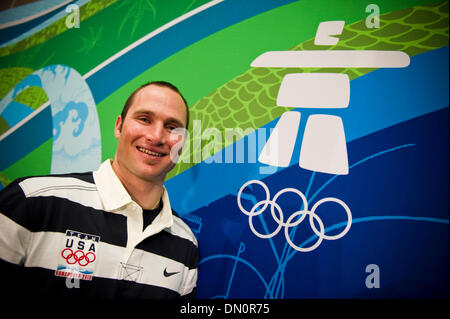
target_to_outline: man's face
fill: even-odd
[[[150,85],[143,88],[136,94],[125,118],[118,117],[115,127],[115,135],[118,141],[115,159],[115,167],[119,176],[124,177],[131,174],[145,181],[163,182],[166,175],[175,165],[170,156],[170,151],[182,138],[178,135],[172,133],[174,129],[186,127],[186,107],[181,97],[171,89],[155,85]]]

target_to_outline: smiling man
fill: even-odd
[[[175,87],[165,82],[155,82],[143,86],[130,96],[121,115],[117,119],[115,129],[115,135],[118,140],[117,151],[112,166],[122,183],[134,193],[138,203],[144,208],[154,208],[160,197],[165,176],[175,165],[170,155],[171,148],[179,142],[178,135],[173,133],[174,129],[187,128],[188,114],[186,102]]]
[[[187,128],[189,117],[187,103],[176,87],[169,83],[159,81],[145,84],[132,93],[116,121],[114,133],[118,141],[114,160],[106,160],[95,172],[22,178],[13,182],[0,193],[0,265],[2,272],[10,274],[9,279],[2,281],[2,287],[8,287],[10,292],[23,297],[24,293],[42,296],[112,298],[173,298],[194,296],[197,278],[198,249],[196,239],[190,229],[172,209],[164,182],[166,175],[175,165],[171,152],[175,145],[179,145],[182,136],[173,133]]]

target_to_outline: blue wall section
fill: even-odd
[[[448,148],[448,107],[382,130],[348,143],[348,151],[351,158],[357,159],[359,163],[350,168],[350,175],[334,178],[330,175],[301,171],[294,165],[262,180],[271,188],[278,191],[280,185],[304,190],[310,184],[309,192],[312,203],[327,196],[337,197],[345,200],[352,210],[353,222],[349,233],[337,241],[325,241],[313,252],[301,253],[289,248],[281,233],[274,237],[272,241],[255,237],[248,228],[248,219],[237,207],[235,195],[226,196],[192,213],[201,218],[203,223],[199,238],[201,251],[199,293],[200,297],[257,298],[366,298],[425,297],[443,297],[448,291]],[[365,287],[366,266],[375,262],[381,269],[381,288],[370,290]],[[344,215],[337,210],[334,218],[327,212],[320,215],[331,234],[342,229],[345,223]],[[308,229],[307,222],[303,222],[298,228],[294,242],[298,245],[310,246],[317,238]],[[298,201],[287,196],[280,204],[285,212],[297,210]],[[265,212],[264,219],[270,225],[270,212]],[[264,232],[261,224],[254,226]],[[215,237],[214,243],[206,239]]]

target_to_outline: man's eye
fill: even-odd
[[[146,118],[144,117],[141,118],[139,118],[139,120],[147,123],[148,122],[150,121]]]

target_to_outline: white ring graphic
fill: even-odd
[[[283,220],[283,216],[282,211],[279,205],[276,203],[272,201],[268,200],[263,200],[254,205],[251,211],[252,215],[249,215],[249,225],[254,234],[258,237],[266,239],[266,238],[270,238],[274,236],[280,231],[283,224],[280,220]],[[253,211],[257,209],[256,208],[260,206],[261,204],[265,204],[265,207],[269,204],[276,207],[278,211],[280,214],[280,219],[279,221],[276,217],[273,210],[271,208],[272,216],[278,223],[278,227],[272,233],[265,235],[261,234],[255,230],[252,220],[253,217],[258,215],[262,213],[263,211],[264,210],[260,210],[257,214],[253,214]]]
[[[291,220],[300,214],[303,214],[302,219],[301,217],[299,221],[293,223],[298,225],[303,220],[306,215],[310,215],[310,221],[312,220],[311,217],[316,219],[319,224],[320,230],[320,234],[318,234],[314,231],[318,238],[317,242],[313,245],[307,248],[302,248],[296,245],[291,241],[288,230],[289,230],[289,227],[285,227],[285,237],[290,246],[296,250],[302,252],[308,252],[313,250],[317,248],[321,243],[324,238],[324,226],[322,221],[317,215],[312,212],[306,211],[298,211],[290,216],[288,219],[287,224],[289,224]]]
[[[287,243],[294,249],[301,252],[308,252],[312,251],[318,247],[324,239],[331,240],[335,240],[343,237],[350,229],[352,222],[352,217],[350,209],[342,200],[331,197],[324,198],[315,203],[310,211],[308,209],[308,203],[304,194],[299,190],[292,188],[286,188],[276,193],[272,200],[270,197],[270,192],[266,184],[258,180],[250,180],[243,185],[240,189],[237,196],[237,203],[240,210],[249,217],[249,226],[254,235],[260,238],[266,239],[275,236],[284,226],[284,233]],[[315,212],[318,207],[325,202],[333,202],[337,203],[343,207],[347,215],[347,224],[343,231],[336,235],[325,235],[325,227],[320,217]],[[309,215],[309,224],[314,233],[318,238],[316,242],[311,246],[306,248],[300,247],[294,244],[289,235],[289,228],[297,226],[302,223],[307,215]],[[294,213],[284,223],[284,215],[282,209],[276,202],[281,195],[288,192],[296,193],[301,199],[303,207]],[[246,210],[242,205],[241,200],[243,189],[252,184],[258,184],[265,190],[266,198],[254,204],[250,211]],[[278,225],[274,231],[268,234],[262,234],[256,230],[253,224],[253,217],[257,216],[263,213],[270,204],[271,216]],[[318,230],[313,220],[315,219],[319,226]],[[295,220],[300,214],[301,217]]]
[[[313,214],[317,216],[318,215],[314,213],[318,206],[323,203],[329,201],[335,202],[341,205],[345,210],[347,214],[348,220],[347,224],[344,230],[339,234],[333,236],[329,236],[324,234],[323,235],[319,235],[316,228],[313,223],[311,217],[310,218],[310,224],[315,234],[319,236],[323,236],[324,239],[331,240],[335,240],[340,238],[344,236],[349,230],[351,226],[352,220],[352,216],[349,207],[341,200],[336,198],[328,197],[329,198],[324,198],[315,203],[311,211]]]
[[[288,192],[292,192],[297,194],[301,197],[303,204],[303,208],[301,209],[307,211],[308,209],[308,204],[306,198],[302,192],[296,189],[292,188],[285,188],[280,191],[276,194],[272,200],[272,202],[276,202],[277,199],[284,193]],[[286,227],[292,227],[297,225],[302,222],[306,215],[303,215],[301,219],[292,225],[291,226],[289,222],[283,223],[282,221],[275,219],[276,221]],[[272,204],[271,208],[272,210],[273,205]],[[269,196],[270,198],[270,193]]]
[[[255,213],[250,212],[244,209],[241,203],[241,196],[242,192],[248,185],[256,183],[263,187],[265,191],[266,195],[266,201],[270,201],[270,193],[268,187],[262,182],[258,180],[251,180],[244,184],[240,189],[237,196],[237,200],[238,206],[243,213],[249,216],[255,215],[255,216],[260,214],[259,212]],[[269,203],[266,203],[262,209],[260,211],[264,211]]]

